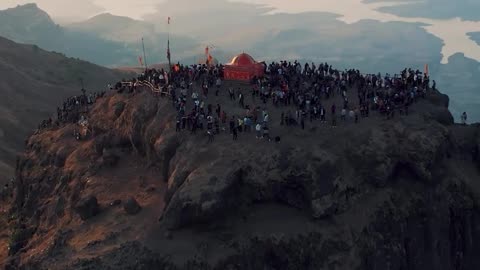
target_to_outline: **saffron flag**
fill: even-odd
[[[139,63],[142,67],[143,65],[143,60],[141,56],[138,57]]]
[[[207,62],[208,64],[212,64],[213,58],[209,53],[208,56],[207,60],[208,58]]]
[[[425,64],[424,71],[424,73],[427,77],[429,74],[429,69],[428,64]]]

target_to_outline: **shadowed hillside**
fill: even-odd
[[[68,58],[63,55],[56,53],[47,52],[34,45],[21,45],[0,37],[0,73],[2,77],[0,88],[2,96],[0,100],[0,177],[1,184],[8,177],[12,176],[16,153],[23,150],[25,137],[33,131],[41,121],[52,115],[63,100],[69,96],[82,94],[80,81],[82,77],[86,89],[95,90],[104,90],[107,83],[119,80],[126,74],[100,67],[84,61]]]

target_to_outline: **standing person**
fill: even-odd
[[[346,119],[347,111],[345,107],[341,110],[341,120],[345,121]]]
[[[356,114],[354,110],[355,109],[351,109],[349,112],[349,118],[352,122],[353,121],[357,118],[355,118]]]
[[[324,123],[326,122],[326,112],[324,107],[322,106],[320,109],[320,114],[321,122]]]
[[[238,124],[237,127],[239,132],[243,132],[244,130],[243,125],[244,127],[244,121],[240,116],[237,120]]]
[[[239,103],[242,108],[246,107],[244,105],[244,97],[242,93],[240,91],[239,96]]]
[[[266,111],[264,114],[264,117],[263,122],[264,126],[267,126],[269,121],[269,115]]]
[[[198,125],[198,117],[194,117],[192,120],[192,125],[191,134],[196,134],[196,132]]]
[[[220,125],[218,117],[217,119],[216,117],[214,122],[216,134],[220,134]]]
[[[270,137],[269,130],[268,126],[264,126],[263,129],[263,138],[266,140],[271,141]]]
[[[226,112],[224,111],[222,111],[220,117],[222,124],[226,124],[227,116]]]
[[[256,128],[256,138],[259,139],[261,138],[262,125],[261,127],[260,123],[257,123],[255,130]]]
[[[235,128],[235,118],[233,115],[229,123],[230,130],[230,134],[233,134],[233,132]]]
[[[245,128],[245,132],[250,132],[251,130],[251,119],[247,117],[244,117],[244,122],[243,120]]]
[[[176,132],[180,132],[181,130],[181,124],[180,117],[181,116],[177,117],[176,124]]]
[[[216,83],[216,96],[220,95],[219,94],[220,89],[221,87],[221,83],[222,83],[220,78],[217,78]]]
[[[334,103],[331,108],[332,120],[332,127],[336,127],[336,106]]]
[[[213,131],[214,130],[210,129],[207,131],[208,137],[208,143],[212,143],[214,140],[214,136]]]
[[[235,142],[238,138],[238,131],[236,127],[234,127],[233,130],[233,139]]]
[[[462,125],[466,125],[467,121],[467,113],[465,112],[463,112],[461,116],[461,121]]]
[[[216,112],[218,117],[220,118],[221,114],[221,105],[219,104],[217,104]]]
[[[357,107],[354,112],[355,122],[356,123],[358,123],[359,117],[360,111],[359,113],[359,108]]]

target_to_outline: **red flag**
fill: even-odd
[[[429,74],[429,69],[428,64],[425,64],[424,73],[427,77]]]
[[[213,58],[209,53],[208,58],[208,64],[212,64]]]
[[[208,45],[205,49],[205,55],[208,56],[209,54],[209,49]]]
[[[143,60],[141,56],[139,56],[138,59],[141,66],[143,66]]]

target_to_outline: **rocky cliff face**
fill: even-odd
[[[373,117],[358,124],[347,124],[336,129],[315,125],[305,131],[278,126],[271,128],[283,137],[280,144],[256,140],[253,134],[240,134],[240,141],[232,142],[230,135],[218,135],[214,143],[208,144],[205,136],[175,131],[175,112],[169,100],[152,97],[149,92],[133,94],[111,94],[99,100],[89,113],[89,124],[93,134],[87,139],[76,141],[71,135],[75,126],[69,125],[43,131],[29,139],[25,153],[18,161],[15,194],[9,211],[10,245],[7,269],[184,269],[480,269],[480,261],[474,252],[480,248],[480,172],[480,126],[456,126],[447,110],[448,97],[435,93],[413,105],[411,115],[389,120]]]

